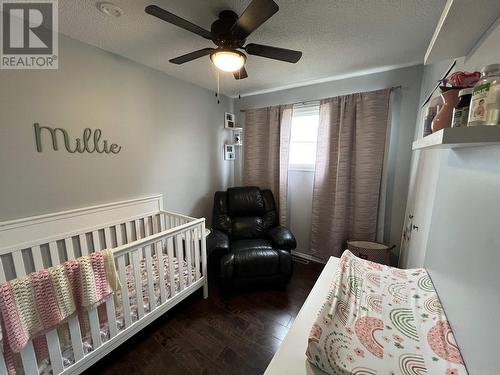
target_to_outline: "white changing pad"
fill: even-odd
[[[310,332],[307,353],[309,361],[330,375],[412,375],[425,374],[448,375],[466,375],[467,371],[443,309],[428,273],[423,268],[403,270],[382,265],[358,258],[346,249],[340,260],[336,276],[330,288],[324,304]]]
[[[317,315],[325,301],[325,297],[335,276],[339,261],[339,258],[331,257],[328,261],[310,293],[298,314],[290,329],[267,368],[264,375],[324,375],[325,373],[308,362],[305,354],[307,347],[310,329],[317,317]]]

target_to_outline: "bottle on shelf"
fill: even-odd
[[[473,89],[468,122],[468,126],[491,125],[500,125],[500,64],[492,64],[484,67],[481,71],[481,80],[477,82]]]
[[[469,112],[470,105],[472,96],[472,88],[467,88],[459,91],[459,101],[455,107],[453,111],[453,115],[452,126],[453,128],[460,127],[466,127],[468,122]]]

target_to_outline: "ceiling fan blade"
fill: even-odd
[[[235,79],[238,80],[247,78],[248,76],[247,72],[244,66],[240,69],[240,70],[233,73]]]
[[[291,63],[295,63],[299,61],[302,56],[302,52],[298,51],[280,48],[268,46],[257,44],[248,44],[245,48],[244,46],[245,51],[251,55],[254,55],[268,58],[282,61]]]
[[[232,34],[242,40],[246,38],[261,25],[275,14],[279,10],[279,6],[272,0],[253,0],[241,15],[231,29]]]
[[[198,50],[178,57],[173,59],[169,60],[169,62],[180,65],[191,61],[210,54],[214,49],[212,48],[203,48],[205,49]]]
[[[172,24],[210,40],[214,38],[211,32],[188,21],[155,5],[150,5],[145,8],[145,12]]]

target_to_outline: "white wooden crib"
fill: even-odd
[[[51,369],[53,374],[77,374],[83,371],[198,289],[203,287],[204,298],[208,297],[206,248],[205,241],[205,218],[197,219],[163,210],[161,195],[142,198],[0,223],[0,282],[23,276],[31,272],[43,269],[100,249],[113,248],[117,268],[122,287],[123,324],[121,329],[117,328],[115,305],[112,297],[105,302],[108,330],[103,338],[97,309],[88,310],[90,328],[91,350],[85,350],[78,317],[72,317],[68,322],[73,359],[71,363],[64,363],[58,333],[55,329],[46,334]],[[126,285],[126,271],[132,267],[136,282],[139,283],[139,265],[141,261],[145,262],[147,273],[147,294],[154,297],[155,293],[152,275],[152,260],[156,259],[161,265],[165,256],[171,260],[176,258],[179,266],[178,275],[184,275],[182,267],[187,264],[191,268],[185,277],[180,276],[176,284],[174,280],[173,260],[168,262],[170,280],[165,280],[166,275],[163,271],[159,273],[160,298],[149,298],[148,309],[138,302],[133,318],[129,301],[129,290]],[[23,370],[27,374],[39,374],[39,369],[32,341],[21,352]],[[6,364],[0,350],[0,374],[7,374]],[[143,298],[141,285],[136,284],[137,302]]]

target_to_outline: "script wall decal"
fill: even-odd
[[[109,142],[108,140],[101,140],[102,135],[102,131],[98,129],[93,130],[89,128],[84,129],[82,137],[72,141],[66,130],[61,128],[53,128],[45,126],[41,126],[35,122],[34,127],[36,147],[38,152],[42,152],[42,134],[46,134],[45,138],[50,137],[47,139],[51,140],[53,151],[59,151],[59,141],[63,141],[65,150],[70,153],[95,153],[118,154],[121,150],[122,147],[117,144]]]

